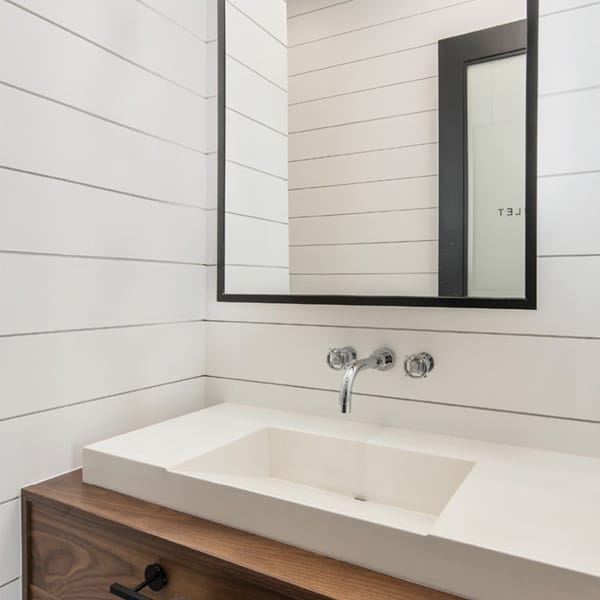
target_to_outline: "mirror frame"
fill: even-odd
[[[295,295],[226,293],[225,288],[225,255],[226,233],[225,227],[226,163],[226,0],[218,0],[217,10],[218,28],[218,135],[217,158],[218,167],[217,180],[217,302],[299,304],[446,307],[518,309],[537,309],[537,150],[538,106],[539,0],[527,0],[527,60],[526,137],[525,264],[525,297],[521,298],[386,296],[342,295]]]

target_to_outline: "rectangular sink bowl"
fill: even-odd
[[[291,501],[374,522],[406,528],[426,533],[474,466],[474,462],[403,450],[374,443],[272,427],[265,427],[177,465],[169,470],[174,473]]]
[[[245,405],[221,404],[87,446],[83,452],[84,481],[169,508],[327,556],[466,597],[499,600],[516,597],[526,588],[533,599],[565,600],[576,590],[577,600],[597,600],[600,577],[598,503],[600,496],[599,459],[476,441],[335,418],[327,418]]]

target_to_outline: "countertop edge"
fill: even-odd
[[[386,575],[253,534],[248,533],[83,482],[81,468],[51,479],[22,489],[23,500],[37,502],[82,516],[91,515],[97,519],[128,528],[197,553],[224,569],[243,573],[248,579],[263,587],[280,591],[284,588],[291,597],[312,594],[315,600],[364,600],[361,590],[377,591],[379,600],[460,600],[459,597]],[[302,565],[302,569],[288,569],[291,560]],[[259,546],[267,550],[268,558],[254,551]],[[132,510],[126,512],[122,511],[123,504]],[[300,574],[311,572],[310,579]],[[148,519],[148,512],[153,513],[153,519]]]

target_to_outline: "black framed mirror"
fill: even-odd
[[[219,0],[218,179],[218,301],[247,302],[429,306],[536,309],[536,237],[538,0],[426,0],[360,0],[313,7],[304,0]]]

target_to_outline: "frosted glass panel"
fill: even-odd
[[[525,297],[525,221],[526,77],[526,55],[520,55],[471,65],[467,69],[468,215],[468,295],[483,297]]]

